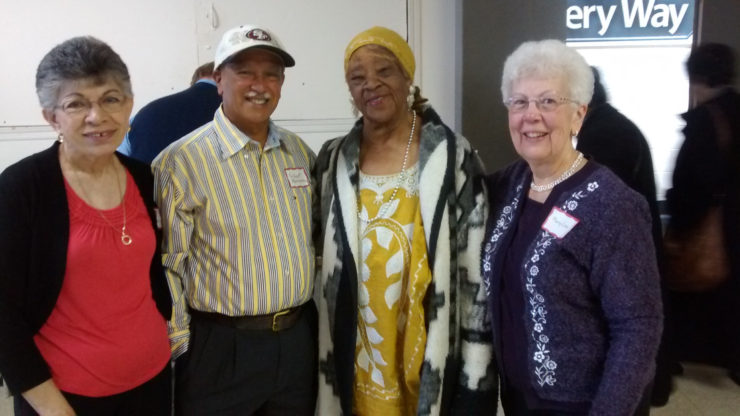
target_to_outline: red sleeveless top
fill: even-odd
[[[155,249],[156,239],[145,205],[131,176],[127,172],[127,183],[123,203],[126,209],[126,228],[133,241],[129,246],[121,242],[121,228],[124,218],[122,205],[109,210],[98,211],[85,203],[65,181],[70,217],[70,232],[66,268],[62,289],[51,315],[34,338],[36,344],[51,370],[53,380],[62,391],[92,397],[113,395],[135,388],[157,375],[170,360],[170,352],[166,323],[157,309],[151,293],[150,266]]]

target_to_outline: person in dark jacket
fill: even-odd
[[[138,160],[151,164],[152,160],[166,147],[173,142],[212,120],[215,112],[222,102],[212,75],[214,67],[213,62],[209,62],[195,69],[191,86],[187,89],[155,100],[144,106],[135,116],[131,122],[131,127],[121,148],[122,152]]]
[[[58,140],[48,149],[13,164],[0,174],[0,370],[15,400],[15,415],[169,415],[171,398],[170,352],[167,331],[172,305],[161,262],[159,217],[153,202],[153,179],[149,166],[114,152],[127,132],[133,98],[127,66],[108,45],[92,37],[76,37],[59,44],[43,57],[36,74],[36,88],[44,117],[58,134]]]
[[[514,147],[521,159],[487,178],[490,210],[481,266],[493,321],[494,350],[500,372],[502,406],[507,415],[567,414],[572,415],[647,415],[649,408],[646,391],[652,378],[662,326],[662,311],[658,273],[647,202],[607,168],[587,159],[573,147],[572,137],[580,130],[593,89],[592,73],[582,56],[557,39],[524,43],[508,57],[504,65],[501,91],[508,110],[509,130]]]
[[[647,141],[637,126],[608,102],[608,97],[598,70],[592,67],[594,78],[594,92],[578,136],[576,149],[587,155],[591,156],[592,160],[609,168],[627,185],[645,197],[649,207],[652,221],[652,230],[656,251],[660,251],[662,244],[662,233],[660,215],[656,197],[656,190],[651,151]]]
[[[686,123],[683,131],[685,138],[677,157],[673,174],[673,187],[666,193],[670,217],[670,226],[678,232],[689,230],[701,220],[711,207],[721,205],[724,219],[725,245],[730,262],[730,278],[714,290],[701,293],[671,293],[679,358],[702,361],[727,367],[731,378],[740,385],[740,331],[737,326],[740,321],[740,95],[732,86],[735,76],[735,58],[732,50],[724,44],[709,43],[699,46],[690,54],[687,64],[691,91],[697,105],[682,115]]]

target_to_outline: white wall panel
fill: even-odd
[[[18,159],[48,146],[55,136],[42,118],[35,91],[35,72],[41,58],[55,45],[73,36],[92,35],[110,44],[129,66],[135,97],[134,113],[151,100],[187,88],[194,67],[212,59],[216,44],[226,29],[245,23],[265,25],[275,31],[296,60],[296,67],[288,69],[281,102],[274,116],[275,121],[299,133],[317,152],[322,142],[346,132],[354,121],[343,73],[344,47],[356,33],[375,25],[387,26],[407,37],[407,0],[324,0],[320,1],[288,0],[259,1],[253,0],[132,0],[64,1],[26,0],[22,2],[0,0],[0,54],[5,72],[0,79],[0,170]],[[437,21],[444,16],[445,0],[429,0],[421,17]],[[439,96],[437,85],[428,83],[421,87],[432,98]],[[424,44],[417,38],[411,46]],[[436,72],[447,73],[444,66]],[[430,42],[429,47],[439,48]]]

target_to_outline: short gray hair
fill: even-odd
[[[576,101],[580,104],[589,104],[593,93],[594,80],[592,72],[585,60],[577,51],[568,47],[560,40],[548,39],[550,40],[531,41],[521,44],[505,61],[502,78],[501,90],[504,101],[510,97],[513,83],[519,80],[530,78],[544,78],[561,77],[565,80],[568,90],[569,98]]]
[[[130,79],[127,67],[118,54],[107,44],[93,37],[86,36],[72,38],[52,48],[42,59],[37,69],[36,76],[36,91],[42,108],[50,110],[56,106],[60,90],[66,82],[87,80],[100,85],[111,79],[120,86],[125,94],[132,98],[133,94]]]

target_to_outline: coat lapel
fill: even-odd
[[[343,224],[347,239],[347,243],[352,253],[352,257],[356,259],[359,258],[359,240],[357,218],[358,207],[357,194],[357,181],[352,178],[357,178],[359,171],[358,162],[358,158],[349,159],[346,149],[351,146],[351,139],[342,148],[338,155],[335,181],[337,189],[337,202],[344,224]],[[350,149],[349,153],[353,153]]]

